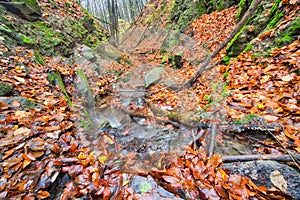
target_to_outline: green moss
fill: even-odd
[[[233,57],[239,54],[239,52],[235,52],[234,48],[234,44],[238,39],[243,32],[244,29],[247,23],[245,23],[245,24],[233,38],[228,44],[226,48],[227,56],[229,57]]]
[[[217,10],[220,11],[226,8],[226,4],[224,0],[219,0],[221,1],[215,1],[217,4]]]
[[[91,117],[89,113],[86,109],[82,110],[84,111],[84,115],[87,120],[90,127],[93,127],[94,125],[94,124]]]
[[[292,41],[292,37],[288,36],[290,35],[284,34],[282,36],[277,42],[279,45],[284,44],[288,44]]]
[[[4,32],[12,33],[13,31],[4,24],[0,25],[0,31],[6,31]]]
[[[291,22],[287,29],[282,32],[279,36],[279,39],[277,40],[277,44],[280,46],[288,44],[298,38],[298,37],[300,30],[300,17],[297,17]]]
[[[67,91],[66,90],[65,86],[63,82],[60,74],[55,72],[50,72],[52,73],[48,74],[48,80],[49,82],[55,80],[56,84],[60,87],[63,93],[65,98],[70,106],[73,107],[73,106],[70,96],[69,96]]]
[[[35,41],[28,37],[24,35],[22,38],[22,42],[26,44],[35,44]]]
[[[270,21],[268,25],[267,30],[269,30],[277,26],[283,18],[284,16],[284,14],[278,11],[277,11],[274,16],[272,20]]]
[[[1,100],[6,104],[10,106],[14,106],[13,105],[16,100],[20,102],[20,106],[23,110],[24,109],[41,108],[42,106],[42,105],[30,99],[20,96],[16,96],[12,97],[4,98]]]
[[[247,10],[253,1],[254,0],[240,0],[239,4],[238,5],[238,11],[236,15],[236,19],[238,20],[242,20],[240,19],[242,18],[244,14]]]
[[[37,63],[38,63],[44,66],[46,65],[45,61],[42,55],[37,51],[35,51],[34,54],[35,58],[34,58],[36,62]]]
[[[225,79],[229,76],[229,72],[227,70],[223,75],[224,80]]]
[[[230,57],[227,55],[225,55],[223,59],[223,62],[227,65],[228,65],[230,61]]]
[[[243,9],[242,5],[244,5],[246,1],[247,0],[240,0],[238,7],[238,11],[236,15],[236,19],[241,19],[241,17]]]
[[[203,99],[209,102],[210,104],[212,101],[212,95],[205,95]]]
[[[260,54],[259,52],[255,52],[253,55],[253,58],[257,58],[261,55]]]
[[[167,112],[166,115],[167,117],[175,119],[173,118],[180,118],[180,114],[176,113]]]
[[[4,96],[12,92],[13,90],[13,86],[9,84],[1,83],[0,84],[0,96]]]
[[[33,6],[37,5],[37,1],[35,0],[12,0],[15,2],[23,2],[29,5]]]
[[[96,28],[96,25],[93,19],[90,15],[86,15],[80,19],[75,20],[67,18],[58,19],[50,15],[46,20],[31,22],[23,20],[13,19],[3,17],[9,14],[1,5],[0,7],[0,35],[5,39],[0,41],[1,44],[3,44],[9,48],[12,48],[19,45],[28,47],[39,51],[39,53],[45,56],[54,56],[56,55],[69,56],[73,53],[73,49],[76,43],[83,43],[90,47],[94,47],[98,45],[101,40],[105,37],[100,30]],[[36,1],[25,2],[29,5],[36,3]]]
[[[248,52],[254,49],[254,48],[251,43],[247,43],[246,48],[245,47],[244,52]]]
[[[147,193],[148,191],[152,189],[152,187],[151,183],[147,182],[142,182],[140,185],[140,192],[143,194]]]
[[[253,121],[253,120],[257,118],[257,115],[253,114],[251,114],[244,116],[242,119],[238,120],[237,120],[233,123],[238,124],[248,124]]]
[[[165,53],[162,59],[161,63],[164,64],[168,62],[169,57],[168,53]]]
[[[80,117],[79,122],[79,126],[85,129],[85,130],[89,130],[91,128],[87,122],[86,124],[86,120],[82,117]]]

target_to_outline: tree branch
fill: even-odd
[[[294,160],[289,156],[291,155],[285,155],[269,154],[263,155],[257,154],[253,154],[251,155],[241,155],[227,156],[223,156],[223,161],[224,163],[233,162],[245,161],[262,160],[271,160],[285,162],[290,162]],[[294,157],[299,160],[300,158],[300,154],[293,154]]]

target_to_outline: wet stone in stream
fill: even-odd
[[[135,124],[133,123],[126,127],[115,128],[107,127],[102,128],[102,132],[98,132],[98,136],[95,137],[101,139],[101,134],[106,133],[113,138],[115,142],[121,146],[120,148],[116,148],[116,145],[111,145],[106,148],[108,151],[117,153],[115,155],[125,156],[134,153],[135,155],[134,160],[137,162],[135,167],[141,167],[144,169],[151,169],[151,167],[163,167],[164,163],[161,162],[166,162],[168,156],[180,155],[185,152],[184,146],[185,148],[193,142],[193,135],[192,131],[186,128],[182,127],[177,130],[168,129],[163,126],[159,126],[153,127]],[[146,160],[147,164],[144,163]]]
[[[282,185],[285,181],[287,184],[286,193],[290,195],[295,199],[300,199],[300,176],[299,172],[294,168],[288,166],[275,161],[270,161],[260,160],[258,161],[251,161],[240,163],[241,162],[228,163],[223,165],[223,168],[230,170],[230,174],[238,174],[249,178],[258,186],[265,186],[268,188],[273,188],[277,186],[274,186],[278,184]],[[272,175],[275,171],[282,175],[283,179],[277,183],[272,180]]]

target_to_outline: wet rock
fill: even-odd
[[[186,146],[191,144],[193,140],[193,135],[191,130],[182,127],[178,130],[173,130],[165,128],[161,126],[153,127],[134,124],[127,126],[128,134],[124,135],[122,127],[116,130],[109,132],[109,134],[113,135],[115,139],[118,143],[122,145],[123,149],[129,152],[139,153],[142,158],[147,160],[150,154],[151,156],[151,152],[162,153],[167,153],[174,152],[177,154],[182,154],[186,151],[181,147]]]
[[[4,96],[7,95],[13,91],[13,86],[9,84],[1,83],[0,84],[0,96]]]
[[[119,96],[120,94],[120,99],[123,107],[127,107],[131,102],[134,102],[136,106],[142,106],[138,104],[144,104],[144,100],[143,99],[145,95],[145,91],[146,92],[144,88],[135,88],[137,89],[128,90],[122,89],[118,90]]]
[[[108,42],[101,42],[96,48],[95,50],[98,55],[103,59],[105,59],[117,61],[121,56],[122,52],[115,47],[115,46]]]
[[[85,105],[89,108],[94,106],[94,97],[92,92],[88,81],[87,78],[82,70],[79,70],[77,71],[78,75],[78,80],[79,80],[77,84],[76,85],[76,89],[78,90],[79,94],[81,97],[86,99],[87,105]]]
[[[154,84],[159,82],[161,78],[160,77],[161,74],[165,72],[164,68],[162,67],[157,67],[148,72],[145,76],[145,87],[147,88]]]
[[[83,45],[82,49],[81,47],[82,55],[83,57],[88,60],[92,62],[96,61],[96,54],[93,49],[92,49],[89,47],[85,45]]]
[[[296,199],[300,199],[300,192],[299,188],[300,184],[300,176],[299,172],[295,169],[286,165],[279,163],[275,161],[264,161],[261,160],[257,161],[252,161],[240,163],[234,163],[224,164],[223,167],[230,170],[231,175],[232,174],[236,173],[249,178],[258,186],[265,186],[268,188],[275,188],[271,180],[271,173],[277,170],[284,178],[287,183],[287,188],[286,193],[290,195]]]
[[[49,199],[58,200],[60,199],[64,189],[67,183],[72,181],[72,178],[67,174],[63,174],[61,173],[56,179],[54,183],[50,186],[48,190],[51,195],[49,198]]]
[[[162,85],[173,90],[177,90],[179,87],[178,83],[177,85],[176,82],[171,78],[165,78],[167,79],[163,79],[161,82]]]
[[[42,15],[42,13],[40,9],[36,0],[23,0],[13,1],[8,0],[4,1],[0,1],[0,5],[1,4],[9,11],[15,14],[20,17],[29,21],[35,21],[39,19]]]
[[[90,110],[90,112],[89,112],[95,122],[95,124],[100,125],[107,122],[109,123],[111,127],[115,128],[120,127],[123,125],[125,125],[131,122],[131,120],[130,116],[125,113],[124,111],[113,108],[110,106],[101,110],[101,112],[95,113],[94,110]]]
[[[135,195],[134,196],[138,199],[142,199],[142,197],[144,197],[143,199],[147,198],[148,196],[148,199],[177,199],[174,194],[167,191],[156,183],[156,182],[149,174],[147,177],[137,176],[139,175],[135,176],[130,180],[130,185],[134,190]],[[147,192],[151,193],[151,195],[147,196],[146,195],[140,196],[140,194],[147,194]]]

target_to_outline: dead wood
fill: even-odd
[[[217,124],[218,123],[214,122],[213,121],[212,126],[210,137],[208,152],[208,157],[211,157],[213,155],[214,151],[215,144],[216,140],[217,132]]]
[[[262,160],[271,160],[283,162],[292,162],[293,160],[290,155],[285,154],[287,155],[269,154],[262,155],[256,154],[253,154],[249,155],[241,155],[227,156],[223,156],[223,162],[225,163],[234,162],[245,161]],[[300,158],[300,154],[293,154],[293,155],[298,161],[299,163]]]

